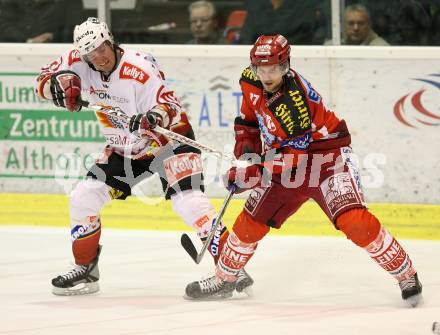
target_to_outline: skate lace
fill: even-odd
[[[87,268],[86,266],[78,265],[76,267],[71,270],[67,273],[61,276],[66,279],[71,279],[85,274],[87,270]]]
[[[207,279],[202,280],[199,282],[202,292],[206,292],[211,293],[209,292],[214,292],[222,288],[223,284],[223,282],[215,276],[212,277]]]
[[[416,280],[414,275],[411,277],[403,280],[399,282],[399,285],[402,291],[406,290],[413,287],[417,286]]]

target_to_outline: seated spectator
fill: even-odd
[[[186,43],[189,44],[228,44],[228,41],[223,36],[219,28],[219,25],[217,13],[215,6],[209,1],[202,0],[191,3],[188,8],[189,12],[190,27],[193,38]]]
[[[343,25],[343,36],[341,40],[341,45],[358,45],[381,46],[390,45],[386,41],[375,33],[371,26],[370,14],[367,8],[360,4],[354,4],[347,6],[344,12]],[[324,43],[326,45],[331,45],[333,41],[329,40]]]
[[[298,1],[300,0],[253,0],[245,2],[245,7],[248,13],[246,20],[241,31],[241,44],[253,44],[258,36],[263,35],[274,35],[281,34],[286,37],[290,44],[297,44],[309,45],[314,43],[314,32],[316,16],[316,8],[323,1],[319,0]]]
[[[371,14],[372,26],[377,33],[392,45],[429,45],[432,41],[432,26],[436,10],[439,6],[440,0],[389,0],[385,1],[369,0],[345,0],[345,5],[350,5],[354,3],[360,3],[367,7]]]

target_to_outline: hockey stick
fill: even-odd
[[[237,188],[233,187],[229,191],[229,193],[225,199],[221,208],[213,222],[210,232],[206,239],[203,243],[202,249],[198,253],[194,245],[194,244],[190,238],[186,233],[182,234],[181,239],[181,245],[187,252],[197,265],[200,263],[203,257],[213,238],[215,233],[219,226],[223,216],[230,201]]]
[[[192,241],[188,235],[184,233],[181,237],[181,245],[198,265],[202,259],[204,254],[209,246],[220,223],[224,213],[233,195],[236,190],[236,186],[233,186],[230,190],[217,216],[214,221],[210,232],[203,244],[201,251],[198,253]],[[153,130],[181,143],[189,145],[200,150],[215,154],[230,161],[232,163],[241,164],[243,167],[253,163],[245,161],[240,161],[234,158],[210,147],[190,139],[184,136],[161,127],[157,126]],[[121,119],[126,125],[129,121],[129,117],[125,114],[113,107],[107,106],[103,106],[91,104],[87,101],[79,100],[79,103],[83,106],[108,115],[111,117],[115,117]]]
[[[167,137],[168,138],[190,146],[197,149],[210,153],[217,155],[226,159],[232,162],[237,160],[231,156],[220,151],[198,142],[182,135],[156,125],[152,130]],[[92,109],[96,111],[101,112],[110,116],[111,117],[115,117],[128,124],[130,118],[125,114],[113,107],[108,106],[104,106],[93,104],[83,100],[78,100],[79,104],[84,107]]]

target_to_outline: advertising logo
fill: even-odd
[[[149,75],[144,71],[138,67],[134,65],[127,62],[124,62],[121,67],[120,71],[119,76],[122,79],[133,79],[143,84],[149,79]]]
[[[395,103],[393,111],[395,116],[399,122],[408,127],[415,128],[419,128],[416,126],[440,126],[440,111],[434,112],[426,105],[429,98],[423,99],[424,95],[429,97],[429,92],[432,91],[432,87],[440,90],[440,81],[436,81],[432,79],[418,78],[414,78],[413,80],[421,81],[430,85],[428,89],[424,87],[415,92],[404,95]],[[430,77],[440,77],[440,74],[431,74]],[[439,104],[432,103],[431,106]]]
[[[169,184],[172,185],[187,177],[197,174],[202,173],[202,163],[200,155],[195,153],[182,153],[165,159],[163,163],[165,171]]]

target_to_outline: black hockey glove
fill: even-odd
[[[146,113],[138,114],[135,115],[130,118],[129,127],[129,131],[133,133],[135,132],[139,132],[140,129],[145,131],[146,130],[152,130],[158,125],[160,126],[162,123],[162,116],[153,110],[151,110]]]

